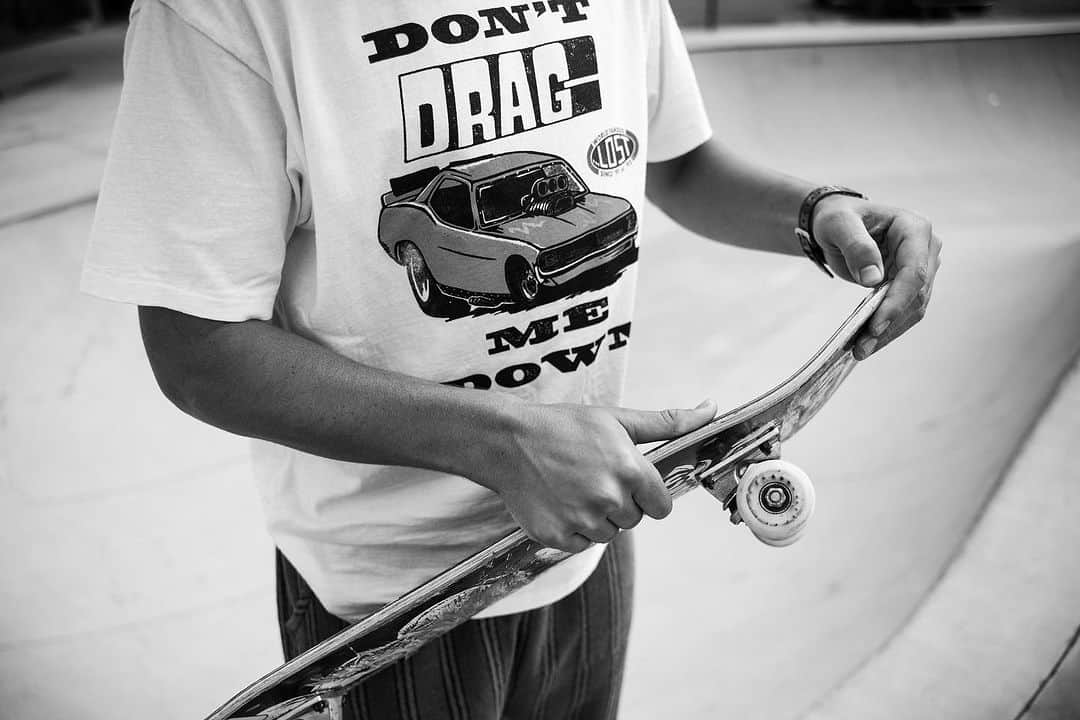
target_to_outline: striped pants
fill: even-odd
[[[469,621],[423,647],[418,653],[373,675],[348,696],[345,706],[346,720],[606,720],[616,718],[630,621],[633,583],[633,548],[630,533],[623,532],[609,545],[597,569],[581,587],[557,603],[523,613]],[[346,627],[347,623],[326,611],[290,563],[277,552],[277,587],[279,622],[285,656],[290,659]]]

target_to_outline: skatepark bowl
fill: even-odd
[[[832,402],[783,452],[816,480],[818,511],[807,537],[782,551],[757,544],[705,493],[690,494],[664,522],[647,522],[637,532],[639,567],[632,646],[620,718],[820,718],[1080,718],[1080,523],[1080,470],[1069,452],[1080,436],[1080,282],[1080,34],[1064,20],[1003,32],[993,23],[953,26],[953,34],[839,27],[687,35],[716,132],[732,147],[796,175],[857,187],[876,199],[918,210],[932,219],[946,246],[930,314],[909,336],[859,366]],[[0,307],[5,308],[0,406],[0,563],[0,716],[23,719],[201,718],[243,685],[280,662],[273,598],[272,557],[249,472],[246,442],[187,419],[159,395],[142,354],[133,309],[80,296],[76,283],[118,91],[121,29],[107,29],[69,45],[80,61],[52,78],[0,103]],[[628,406],[691,406],[707,395],[729,408],[767,390],[797,368],[858,301],[861,290],[826,278],[808,262],[713,245],[689,236],[653,209],[646,215]]]

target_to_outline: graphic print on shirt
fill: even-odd
[[[603,109],[595,42],[591,36],[580,36],[530,47],[464,59],[404,73],[398,79],[402,112],[404,161],[408,162],[442,153],[471,147],[566,122]]]
[[[388,255],[403,267],[419,308],[430,316],[452,318],[489,311],[493,308],[513,312],[610,285],[637,259],[637,215],[630,202],[620,197],[592,192],[578,173],[563,158],[540,152],[510,152],[451,163],[445,167],[431,166],[390,181],[390,191],[383,195],[377,238]]]
[[[397,78],[401,111],[401,141],[406,173],[390,179],[382,196],[377,235],[383,251],[403,268],[402,281],[408,283],[419,308],[429,316],[450,320],[491,313],[514,313],[610,285],[637,259],[637,213],[624,197],[591,191],[579,170],[566,158],[538,148],[483,154],[481,146],[594,114],[603,109],[600,75],[595,38],[575,32],[572,36],[508,50],[452,59],[436,65],[404,67]],[[588,20],[587,0],[550,0],[523,5],[444,15],[429,23],[410,22],[364,34],[371,63],[422,57],[434,46],[482,47],[487,39],[519,34],[524,37],[543,28],[575,26]],[[580,150],[595,178],[610,177],[632,161],[637,141],[629,131],[611,129]],[[440,162],[437,156],[477,148],[473,157]]]

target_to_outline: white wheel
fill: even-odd
[[[814,510],[815,494],[809,477],[797,466],[782,460],[767,460],[751,466],[739,482],[736,499],[739,515],[756,537],[764,543],[773,546],[787,546],[801,537]]]

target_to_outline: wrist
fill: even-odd
[[[476,410],[463,420],[468,429],[463,439],[457,467],[450,469],[453,473],[467,478],[497,493],[501,493],[515,478],[512,457],[519,438],[528,424],[525,417],[528,404],[516,397],[505,393],[483,391],[483,397]]]

